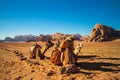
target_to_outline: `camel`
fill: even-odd
[[[60,58],[61,54],[60,50],[58,49],[60,45],[60,41],[58,39],[58,42],[54,44],[52,52],[50,59],[50,61],[56,65],[62,65]]]
[[[62,65],[61,58],[61,51],[59,50],[60,42],[55,44],[54,44],[52,53],[50,59],[50,61],[56,65]],[[78,43],[75,47],[74,51],[73,51],[76,57],[77,58],[78,54],[80,53],[81,49],[83,46],[83,44],[82,43]],[[78,60],[76,58],[76,61]]]
[[[31,47],[30,50],[30,59],[36,59],[36,55],[38,55],[38,57],[41,53],[41,50],[40,50],[42,47],[36,43],[36,44]],[[38,54],[36,54],[36,53],[37,53]]]
[[[42,47],[41,46],[37,44],[37,43],[30,48],[30,59],[36,59],[36,54],[41,58],[39,59],[44,59],[46,57],[44,55],[47,50],[54,45],[51,41],[47,41],[44,47],[43,46],[43,50]],[[42,49],[42,51],[40,50]]]

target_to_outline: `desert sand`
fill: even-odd
[[[49,58],[44,60],[40,60],[38,56],[37,59],[30,59],[30,53],[29,51],[30,47],[36,42],[22,42],[17,43],[13,42],[0,43],[0,80],[120,80],[120,41],[116,41],[114,42],[94,42],[88,43],[90,42],[82,42],[84,46],[81,50],[81,53],[79,53],[77,67],[79,68],[79,72],[75,74],[60,74],[59,72],[59,68],[62,66],[57,66],[53,64],[49,61]],[[52,50],[52,48],[50,48],[46,53],[45,55],[49,57],[50,57]],[[43,47],[45,43],[46,42],[37,42],[38,43]],[[19,53],[20,54],[16,54],[15,51],[18,51]],[[23,57],[26,59],[21,60],[21,57]],[[76,40],[75,44],[75,46],[77,42]]]

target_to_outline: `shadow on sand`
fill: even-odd
[[[78,56],[78,59],[83,59],[81,60],[85,59],[88,61],[86,62],[82,62],[84,61],[80,62],[79,62],[75,65],[81,68],[79,69],[88,70],[92,70],[90,71],[94,70],[92,71],[98,71],[111,72],[119,72],[120,70],[119,66],[120,68],[120,64],[117,64],[109,62],[89,62],[89,59],[97,60],[98,61],[102,59],[104,60],[102,61],[109,60],[120,60],[120,58],[100,58],[100,56],[94,55],[82,55]],[[89,72],[81,72],[80,70],[80,73],[86,74],[90,75],[88,74],[93,74]]]
[[[104,72],[120,71],[120,69],[118,69],[118,66],[120,66],[120,64],[106,63],[106,62],[79,62],[75,65],[83,69],[85,69],[85,70],[98,70],[98,71],[104,71]],[[117,69],[112,69],[112,68],[110,68],[110,67],[114,67],[117,68]],[[109,67],[109,68],[108,67]]]
[[[113,60],[120,60],[120,58],[100,58],[100,56],[94,55],[82,55],[77,57],[79,58],[77,59],[91,59],[92,58],[96,59],[100,59]]]
[[[80,58],[81,59],[82,58],[86,58],[84,59],[89,58],[87,59],[91,58],[95,58],[99,56],[96,55],[82,55],[77,57]]]
[[[113,60],[120,60],[120,58],[96,58],[98,59],[102,59]]]

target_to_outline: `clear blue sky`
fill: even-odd
[[[69,34],[78,33],[82,35],[89,35],[90,33],[90,32],[96,23],[101,23],[112,27],[117,30],[120,29],[120,0],[0,0],[0,39],[3,39],[8,36],[13,37],[16,35],[33,34],[33,35],[46,34],[52,34],[58,32],[65,33]]]

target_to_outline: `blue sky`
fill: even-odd
[[[8,36],[13,37],[17,35],[31,34],[35,35],[44,34],[53,34],[57,32],[65,33],[70,34],[75,34],[77,33],[83,35],[89,35],[90,33],[90,32],[96,23],[101,23],[105,25],[111,26],[115,29],[117,30],[120,29],[120,0],[0,0],[0,39],[3,39]]]

